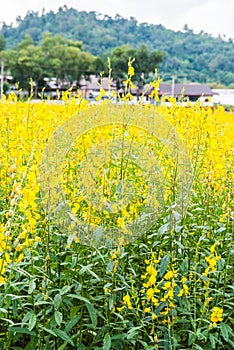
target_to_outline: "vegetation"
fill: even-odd
[[[14,48],[24,39],[26,34],[30,35],[35,42],[42,42],[44,34],[49,32],[55,35],[59,35],[70,40],[82,42],[84,50],[102,58],[110,55],[115,48],[124,45],[129,45],[133,48],[138,48],[142,45],[146,46],[150,53],[153,51],[160,51],[166,53],[165,59],[160,67],[160,72],[164,82],[174,76],[180,81],[186,81],[206,83],[211,82],[221,83],[227,86],[234,82],[234,65],[233,61],[234,51],[233,39],[224,40],[220,37],[215,39],[208,34],[203,32],[196,34],[185,25],[184,30],[176,32],[168,30],[161,25],[157,25],[145,23],[139,23],[132,17],[125,19],[118,15],[113,18],[93,12],[78,11],[74,9],[69,9],[65,6],[60,8],[57,13],[52,12],[39,14],[39,13],[31,11],[23,18],[18,17],[16,26],[3,24],[0,32],[4,37],[7,44],[7,48]]]
[[[72,349],[107,349],[230,350],[234,348],[233,327],[234,323],[233,262],[233,142],[234,118],[221,107],[214,109],[200,107],[198,102],[193,106],[181,107],[171,98],[172,108],[165,105],[130,105],[131,96],[128,90],[135,73],[130,61],[126,84],[126,93],[120,105],[115,105],[109,100],[90,106],[79,96],[72,97],[70,92],[63,93],[62,104],[22,102],[13,94],[0,102],[1,131],[0,136],[2,146],[0,168],[1,181],[0,198],[1,221],[0,248],[0,347],[7,349],[53,350]],[[158,79],[151,83],[154,89],[152,93],[157,101]],[[142,229],[134,236],[136,227]],[[148,218],[153,214],[152,219],[147,226]]]
[[[26,35],[25,39],[17,45],[15,49],[3,51],[0,57],[4,58],[6,67],[13,77],[13,83],[20,82],[20,88],[29,88],[30,79],[32,79],[35,85],[35,94],[37,97],[39,91],[47,87],[47,81],[51,78],[56,78],[57,86],[66,90],[68,87],[78,88],[81,77],[89,78],[90,74],[95,74],[99,75],[104,70],[107,61],[111,59],[112,71],[112,76],[116,81],[119,88],[123,86],[123,82],[125,78],[128,60],[131,56],[134,63],[136,74],[136,83],[140,86],[146,81],[162,61],[164,57],[164,53],[159,51],[154,51],[149,53],[147,47],[143,45],[137,50],[127,45],[114,49],[110,57],[106,57],[102,59],[82,50],[82,43],[78,41],[74,41],[69,39],[65,39],[58,35],[52,36],[49,32],[43,36],[41,44],[35,43],[29,35]]]

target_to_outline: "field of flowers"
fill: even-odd
[[[230,350],[234,348],[234,312],[233,183],[234,115],[221,108],[201,108],[199,104],[183,107],[171,101],[173,106],[114,104],[109,101],[90,106],[80,96],[72,97],[68,91],[63,95],[61,104],[47,103],[21,102],[13,95],[0,102],[0,177],[1,181],[0,192],[1,229],[0,234],[0,349],[56,350],[69,349],[117,349],[171,349]]]

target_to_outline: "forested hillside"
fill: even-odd
[[[3,23],[0,32],[4,37],[6,41],[6,49],[12,49],[23,40],[26,34],[30,35],[34,41],[41,43],[44,33],[49,32],[61,35],[66,39],[70,39],[83,42],[83,50],[88,51],[94,55],[103,58],[107,57],[114,48],[127,44],[135,48],[139,48],[143,44],[147,46],[149,52],[158,50],[164,51],[166,55],[160,67],[160,73],[165,80],[171,79],[173,75],[178,80],[183,81],[212,82],[221,83],[227,86],[234,83],[234,43],[232,39],[225,41],[220,38],[214,38],[203,32],[196,34],[186,26],[182,32],[177,32],[167,29],[161,25],[156,25],[144,23],[139,23],[132,17],[125,19],[118,15],[114,18],[94,12],[88,12],[80,11],[64,6],[55,13],[51,11],[47,13],[28,12],[24,19],[17,17],[17,26],[9,25]]]

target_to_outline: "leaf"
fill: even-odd
[[[89,302],[88,304],[87,302],[85,303],[89,313],[89,315],[91,319],[92,323],[92,327],[95,328],[96,328],[97,324],[97,314],[96,310],[93,305]]]
[[[30,337],[30,341],[31,342],[27,343],[26,347],[24,347],[24,350],[36,350],[38,349],[37,344],[38,344],[38,340],[36,336],[32,337]]]
[[[195,340],[195,334],[194,333],[190,331],[189,336],[188,344],[189,346],[192,345]]]
[[[113,260],[110,260],[107,265],[106,269],[106,273],[108,273],[113,272],[114,264]]]
[[[57,310],[56,310],[54,314],[55,320],[58,326],[60,326],[62,322],[63,318],[63,314]]]
[[[78,222],[77,218],[70,212],[67,212],[68,215],[72,221],[78,223]]]
[[[77,350],[86,350],[87,349],[83,344],[79,344],[77,348]]]
[[[56,294],[54,298],[54,305],[55,309],[58,309],[62,301],[62,298],[60,294]]]
[[[111,296],[109,299],[108,304],[109,310],[112,310],[114,303],[114,298]]]
[[[72,340],[65,331],[59,330],[60,329],[55,329],[53,330],[56,335],[67,342],[73,346],[74,346],[74,344]]]
[[[79,272],[80,275],[85,274],[83,273],[87,272],[97,279],[99,282],[100,280],[100,279],[90,268],[91,265],[92,267],[91,263],[90,265],[84,266],[83,265]]]
[[[74,294],[68,294],[67,296],[71,298],[77,299],[85,302],[90,304],[90,302],[87,298],[80,296],[82,295]]]
[[[109,334],[108,332],[107,335],[106,333],[103,341],[103,350],[109,350],[111,346],[111,338]]]
[[[18,327],[9,327],[9,332],[14,332],[18,333],[31,335],[35,336],[36,334],[35,332],[31,331],[26,328]]]
[[[104,232],[102,227],[101,226],[97,228],[93,234],[92,237],[94,243],[98,243],[101,239],[103,235]]]
[[[6,309],[2,308],[0,308],[0,312],[4,313],[8,313],[8,311]]]
[[[163,233],[167,232],[168,226],[169,228],[169,223],[167,223],[163,225],[159,228],[158,233],[160,235],[165,234]]]
[[[165,255],[162,259],[160,265],[160,270],[159,272],[161,278],[164,274],[170,261],[170,259],[168,255]]]
[[[62,350],[66,349],[67,345],[67,344],[66,340],[58,349],[58,350]]]
[[[221,323],[220,325],[221,333],[222,336],[227,343],[229,341],[229,337],[228,330],[229,332],[228,328],[225,323]]]
[[[43,330],[48,333],[49,333],[54,336],[57,337],[57,334],[52,330],[45,327],[39,326],[39,328]]]
[[[29,319],[28,325],[28,329],[31,331],[35,326],[36,325],[37,317],[35,313],[32,313]]]
[[[74,316],[68,323],[67,323],[65,327],[65,331],[68,332],[75,326],[80,319],[82,317],[79,315]]]
[[[173,211],[172,213],[176,222],[180,220],[182,216],[181,215],[181,214],[174,210]]]
[[[71,290],[72,286],[68,285],[66,286],[65,286],[61,289],[60,294],[61,296],[65,294]]]
[[[215,349],[216,345],[216,341],[214,336],[211,334],[210,333],[209,337],[212,349]]]
[[[138,326],[134,327],[130,328],[130,329],[127,333],[127,338],[128,340],[132,339],[137,335],[139,331],[142,327],[143,326]]]
[[[34,279],[31,279],[29,283],[28,294],[32,294],[36,287],[36,284]]]

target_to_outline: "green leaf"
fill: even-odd
[[[8,311],[6,309],[2,308],[0,308],[0,312],[4,313],[8,313]]]
[[[65,286],[61,289],[60,294],[61,295],[67,294],[67,292],[69,292],[71,290],[72,286],[68,285],[70,286]]]
[[[31,331],[35,326],[36,325],[37,317],[35,313],[32,313],[29,319],[28,325],[28,329]]]
[[[35,336],[36,334],[35,332],[31,331],[26,328],[18,327],[9,327],[9,332],[13,332],[18,333],[31,335]]]
[[[92,237],[94,243],[98,243],[101,239],[103,234],[103,229],[101,226],[97,228],[93,234]]]
[[[225,323],[221,323],[220,325],[221,333],[222,336],[227,343],[229,340],[228,328],[227,328]]]
[[[72,340],[65,331],[59,330],[60,329],[55,329],[53,330],[56,335],[67,342],[73,346],[74,346],[74,344]]]
[[[87,302],[85,303],[89,313],[89,315],[91,319],[92,323],[92,327],[95,328],[96,328],[97,324],[97,314],[96,310],[93,305],[89,302],[88,304]]]
[[[100,278],[92,271],[90,267],[92,266],[90,263],[90,265],[84,266],[83,265],[79,272],[80,275],[85,274],[83,273],[87,272],[93,276],[93,277],[99,281],[100,281]]]
[[[129,340],[135,338],[139,332],[139,330],[143,327],[141,326],[138,326],[134,327],[130,328],[130,329],[127,333],[127,339]]]
[[[194,333],[190,331],[189,335],[188,344],[189,346],[192,345],[195,340],[195,334]]]
[[[169,225],[169,223],[167,223],[163,225],[159,228],[158,233],[160,235],[165,234],[163,233],[167,232]]]
[[[109,334],[107,333],[104,338],[103,343],[103,350],[109,350],[111,346],[111,338]]]
[[[36,284],[34,279],[31,279],[29,283],[28,294],[32,294],[36,287]]]
[[[170,261],[170,259],[168,255],[165,255],[162,259],[160,265],[160,270],[159,272],[161,278],[164,274]]]
[[[209,337],[212,349],[215,349],[216,345],[216,341],[215,337],[211,334],[210,333]]]
[[[89,303],[90,305],[90,301],[86,298],[81,296],[82,295],[74,294],[71,294],[67,295],[68,297],[80,300],[80,301],[84,301],[85,303]]]
[[[54,298],[54,305],[55,309],[58,309],[62,301],[62,298],[60,294],[56,294]]]
[[[24,346],[24,350],[37,350],[38,348],[38,340],[36,336],[32,337],[30,337],[30,341],[26,346],[25,348]]]
[[[58,349],[58,350],[62,350],[66,349],[67,345],[67,344],[66,340]]]
[[[107,265],[106,270],[107,275],[108,273],[112,273],[113,272],[114,264],[113,260],[110,260]]]
[[[86,350],[87,349],[83,344],[79,344],[77,348],[77,350]]]
[[[56,310],[54,314],[55,320],[58,326],[60,326],[62,322],[63,318],[63,314],[57,310]]]
[[[75,326],[80,319],[82,317],[79,315],[74,316],[66,325],[65,330],[67,332],[68,332]]]
[[[57,337],[57,334],[52,330],[45,327],[39,326],[39,328],[43,330],[48,333],[49,333],[54,336]]]

